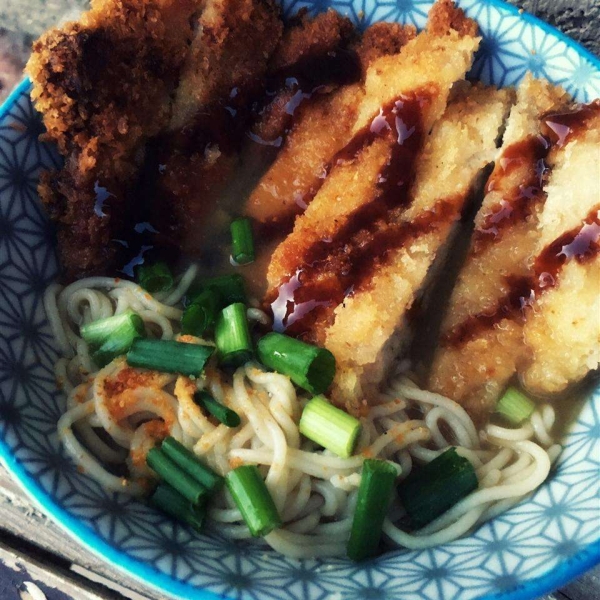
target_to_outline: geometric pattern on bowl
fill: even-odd
[[[42,294],[57,272],[53,233],[35,191],[40,170],[60,164],[55,149],[37,141],[43,127],[28,98],[29,85],[25,80],[0,110],[0,381],[0,457],[41,507],[70,533],[118,567],[170,594],[187,598],[231,597],[245,599],[400,598],[404,600],[469,600],[477,598],[533,598],[574,577],[600,560],[600,388],[593,392],[565,440],[565,449],[550,480],[526,501],[480,528],[471,536],[434,549],[418,551],[395,550],[359,566],[343,559],[297,561],[284,558],[262,546],[226,540],[215,533],[198,535],[143,504],[118,494],[104,492],[97,483],[77,471],[57,440],[56,425],[66,400],[56,389],[52,365],[58,355],[43,310]],[[499,86],[517,84],[527,70],[563,86],[581,102],[600,96],[600,63],[596,58],[554,29],[495,0],[465,0],[458,3],[478,21],[485,39],[472,71],[473,76]],[[333,7],[365,26],[380,19],[423,26],[431,3],[427,0],[298,0],[291,0],[283,6],[289,15],[305,5],[312,13]]]

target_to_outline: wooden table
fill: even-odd
[[[161,596],[149,590],[135,580],[111,568],[70,538],[31,504],[0,463],[0,600],[88,600],[129,598],[139,600],[162,600]],[[31,41],[49,26],[55,23],[67,13],[85,5],[85,0],[3,0],[0,4],[0,103],[21,77]],[[600,0],[510,0],[515,4],[539,16],[581,42],[600,56]],[[559,591],[545,596],[543,600],[600,600],[600,566]]]

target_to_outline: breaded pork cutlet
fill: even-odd
[[[350,139],[360,103],[364,94],[364,80],[339,87],[329,94],[320,94],[306,103],[299,111],[276,159],[257,185],[246,203],[246,213],[256,220],[263,238],[281,240],[292,230],[295,217],[302,212],[316,194],[330,167],[329,161]],[[360,62],[363,80],[369,64],[381,56],[397,54],[408,41],[416,36],[416,30],[411,26],[388,23],[377,23],[368,28],[360,39],[352,45],[351,49],[356,52]]]
[[[510,114],[500,153],[486,187],[486,195],[475,219],[475,227],[471,245],[448,304],[440,338],[429,376],[428,388],[448,396],[464,405],[476,420],[482,421],[507,382],[513,375],[522,356],[522,324],[510,310],[505,316],[498,312],[498,305],[511,290],[514,282],[530,275],[531,263],[539,238],[539,222],[545,201],[544,183],[547,173],[548,142],[542,135],[542,115],[551,110],[561,109],[567,105],[568,97],[563,91],[543,81],[527,77],[518,90],[517,101]]]
[[[245,109],[247,103],[252,102],[261,89],[269,60],[279,41],[283,31],[283,24],[279,16],[279,10],[271,0],[207,0],[198,25],[199,33],[193,40],[188,57],[182,70],[173,108],[173,113],[169,128],[175,132],[187,126],[206,128],[206,120],[202,115],[198,124],[199,112],[203,115],[214,109],[215,104],[232,106],[239,110]]]
[[[60,260],[67,279],[94,272],[104,271],[113,264],[118,246],[111,241],[121,236],[128,219],[130,208],[130,192],[143,157],[145,141],[161,130],[170,119],[170,98],[192,34],[191,21],[197,10],[196,2],[188,0],[96,0],[80,20],[49,31],[35,42],[27,70],[33,82],[32,96],[36,107],[43,115],[47,139],[55,142],[66,163],[61,171],[42,174],[39,191],[52,219],[57,224]]]
[[[524,342],[527,348],[527,358],[518,372],[524,386],[533,393],[544,396],[563,392],[600,366],[600,100],[588,106],[575,108],[561,114],[546,115],[544,121],[547,134],[554,146],[547,159],[551,172],[546,190],[547,197],[540,221],[540,233],[534,265],[534,286],[537,298],[532,314],[528,314],[524,329]]]
[[[337,86],[353,82],[360,78],[360,66],[356,56],[350,49],[351,43],[356,40],[358,34],[350,20],[332,10],[310,17],[306,9],[301,9],[287,24],[280,41],[269,62],[264,96],[256,103],[256,116],[249,134],[251,138],[260,147],[252,147],[253,152],[263,149],[263,153],[270,154],[267,148],[279,149],[288,130],[295,119],[298,107],[305,105],[307,98],[328,93]]]
[[[420,289],[439,248],[443,245],[460,211],[476,173],[492,157],[484,155],[495,147],[495,139],[505,111],[508,95],[485,90],[481,94],[492,94],[487,100],[463,99],[469,109],[456,105],[443,126],[437,128],[432,138],[427,135],[445,111],[452,86],[464,78],[479,42],[475,25],[449,2],[440,2],[432,10],[434,18],[446,14],[448,22],[460,14],[469,31],[464,36],[449,27],[443,34],[424,32],[408,43],[398,55],[379,58],[368,69],[363,97],[351,141],[338,153],[328,177],[305,212],[296,219],[294,230],[274,252],[268,271],[269,292],[266,299],[275,316],[275,327],[328,347],[335,355],[338,366],[332,394],[335,401],[354,410],[371,395],[402,342],[405,316]],[[469,162],[458,149],[453,155],[448,149],[462,132],[464,138],[455,148],[476,148],[474,159]],[[447,181],[439,176],[440,164],[449,172]],[[480,118],[463,126],[462,120],[475,114]]]
[[[278,9],[271,0],[208,0],[200,20],[199,29],[188,64],[184,67],[171,122],[171,131],[157,141],[159,170],[152,206],[152,222],[159,224],[161,242],[195,256],[202,252],[207,225],[215,228],[215,223],[206,224],[206,216],[223,202],[224,192],[240,162],[240,146],[251,117],[250,106],[260,91],[270,57],[277,45],[283,29]]]

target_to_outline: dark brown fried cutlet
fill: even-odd
[[[200,20],[200,33],[193,45],[192,67],[184,67],[169,131],[154,142],[157,152],[151,203],[151,222],[159,224],[158,242],[164,246],[198,257],[206,245],[206,231],[215,225],[207,223],[207,216],[223,204],[229,183],[236,179],[235,172],[240,163],[240,148],[252,115],[251,106],[261,92],[269,60],[279,41],[283,28],[278,11],[270,0],[209,0]]]
[[[352,42],[357,39],[358,34],[350,20],[332,10],[310,17],[306,9],[301,9],[298,14],[289,21],[269,64],[265,86],[265,94],[256,107],[256,117],[251,128],[251,136],[258,144],[279,148],[286,131],[292,123],[296,108],[312,93],[327,93],[338,83],[349,83],[359,77],[359,66],[356,57],[349,49]]]
[[[40,195],[57,227],[60,259],[66,278],[71,279],[85,274],[104,272],[113,265],[118,246],[111,241],[120,236],[130,217],[130,193],[143,159],[145,141],[166,126],[170,117],[170,98],[192,34],[191,20],[197,10],[195,2],[184,0],[106,0],[94,2],[91,10],[83,14],[80,20],[49,31],[36,41],[27,68],[33,83],[32,99],[43,116],[47,139],[54,141],[66,160],[62,170],[44,175],[41,180]]]

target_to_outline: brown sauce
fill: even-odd
[[[284,99],[284,105],[280,108],[282,123],[278,135],[271,139],[265,139],[249,131],[249,139],[261,145],[281,147],[287,134],[292,127],[301,109],[314,95],[328,92],[340,86],[347,85],[360,81],[362,77],[362,68],[360,58],[356,51],[347,48],[332,51],[320,56],[312,56],[280,70],[270,75],[267,80],[263,97],[253,105],[254,118],[258,121],[276,103]]]
[[[472,315],[445,335],[442,339],[442,345],[446,347],[460,347],[505,319],[525,320],[527,311],[541,294],[558,285],[560,271],[565,264],[573,260],[582,263],[592,260],[600,252],[600,205],[592,209],[581,225],[563,234],[545,248],[535,260],[531,277],[508,277],[506,280],[509,290],[498,302],[492,310]]]
[[[332,159],[330,169],[337,165],[353,162],[363,150],[379,139],[385,139],[391,143],[390,155],[377,177],[377,193],[374,198],[354,211],[343,226],[330,238],[318,241],[306,250],[295,273],[266,299],[273,313],[276,329],[297,335],[306,335],[328,308],[335,307],[372,277],[375,268],[383,263],[391,249],[400,247],[411,237],[427,230],[439,215],[434,211],[420,222],[398,224],[399,216],[412,200],[409,193],[415,171],[415,162],[425,137],[421,119],[422,111],[431,100],[433,90],[422,90],[399,98],[385,105],[369,124],[357,132],[351,141]]]
[[[497,191],[503,197],[498,205],[486,215],[481,226],[475,229],[473,236],[473,254],[479,254],[500,238],[504,229],[527,218],[539,203],[545,199],[544,188],[549,170],[545,160],[552,145],[546,137],[540,135],[529,137],[513,144],[506,148],[497,162],[493,172],[488,181],[485,192]],[[505,179],[516,170],[524,172],[518,187],[511,186],[504,188]]]
[[[600,100],[597,99],[586,105],[579,105],[573,110],[562,112],[555,112],[546,114],[542,120],[542,133],[550,140],[552,144],[560,148],[579,135],[584,130],[588,127],[589,121],[600,115]]]

